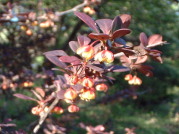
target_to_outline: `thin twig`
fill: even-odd
[[[72,12],[76,11],[81,8],[89,4],[86,0],[83,2],[83,3],[76,6],[71,9],[64,11],[60,12],[58,11],[54,13],[58,16],[61,16]]]
[[[56,106],[60,99],[57,97],[56,98],[52,103],[49,108],[47,112],[44,112],[43,116],[41,116],[39,122],[35,127],[33,131],[34,134],[36,134],[45,120],[52,109]]]

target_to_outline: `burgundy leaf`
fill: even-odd
[[[146,61],[148,57],[149,56],[145,55],[143,56],[139,56],[136,61],[135,64],[140,64],[146,62]]]
[[[154,54],[162,54],[162,52],[158,50],[152,49],[151,49],[147,52]]]
[[[75,56],[61,56],[59,59],[60,61],[68,63],[79,62],[80,64],[81,60]]]
[[[139,38],[141,43],[145,46],[148,44],[148,39],[145,33],[144,32],[140,33],[140,34]]]
[[[95,24],[95,21],[89,16],[83,13],[75,11],[74,14],[79,18],[91,28],[96,32],[99,33],[99,32]]]
[[[147,65],[141,65],[141,67],[145,69],[150,70],[155,69],[151,66]]]
[[[158,45],[160,45],[164,43],[162,40],[162,36],[158,34],[153,34],[155,35],[151,35],[148,40],[148,44],[147,47],[154,47]]]
[[[148,77],[152,77],[153,76],[153,72],[147,69],[141,68],[137,70],[142,73],[146,76]]]
[[[103,72],[103,69],[99,67],[89,64],[86,65],[86,66],[94,70],[99,72]]]
[[[111,66],[108,70],[108,71],[113,72],[123,72],[130,71],[130,69],[126,67],[117,65],[115,65]]]
[[[129,67],[132,62],[131,61],[127,56],[123,55],[121,57],[120,55],[120,60],[123,66]]]
[[[121,37],[126,35],[127,34],[128,34],[132,31],[128,29],[120,29],[116,31],[115,31],[112,36],[113,39]]]
[[[66,66],[66,64],[60,61],[58,57],[52,56],[47,56],[47,60],[48,59],[54,64],[57,66],[62,67],[60,68],[65,68]]]
[[[116,52],[118,53],[121,52],[126,53],[124,54],[128,57],[135,54],[136,53],[132,50],[127,48],[116,48]],[[116,54],[116,53],[115,52],[115,54]]]
[[[109,35],[101,33],[90,33],[88,36],[93,39],[101,40],[105,40],[109,39]]]
[[[122,44],[122,46],[126,45],[126,41],[124,39],[120,38],[116,38],[115,37],[114,42],[118,44]]]
[[[46,52],[43,54],[47,57],[52,56],[66,56],[67,54],[62,50],[54,50],[52,51]]]
[[[42,88],[36,87],[35,90],[37,92],[43,97],[45,97],[45,92]]]
[[[111,23],[112,25],[112,20],[110,19],[99,19],[97,20],[96,21],[96,22],[100,28],[100,29],[104,32],[102,33],[109,34],[110,31],[112,27]]]
[[[117,30],[121,28],[122,22],[121,18],[118,16],[116,16],[112,22],[112,30],[111,31],[112,33]]]
[[[28,100],[37,101],[39,101],[35,99],[22,94],[16,93],[17,94],[12,95],[21,99]]]
[[[69,45],[72,51],[76,53],[76,50],[79,48],[79,44],[75,41],[71,41],[70,40]]]
[[[77,38],[80,46],[87,45],[91,42],[91,39],[85,36],[78,36]]]
[[[163,63],[163,61],[161,57],[159,56],[152,56],[152,59],[160,63]]]
[[[122,14],[120,17],[122,21],[122,28],[128,28],[130,24],[131,19],[131,15],[126,14]]]

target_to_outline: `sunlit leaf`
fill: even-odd
[[[102,33],[109,34],[110,31],[112,27],[111,23],[112,25],[112,20],[110,19],[99,19],[97,20],[96,21],[96,22],[100,28],[100,29],[104,32]]]
[[[101,40],[105,40],[109,39],[109,35],[101,33],[90,33],[88,36],[93,39]]]
[[[77,38],[80,46],[87,45],[91,42],[91,39],[85,36],[78,36]]]
[[[126,14],[122,14],[120,17],[122,21],[122,28],[128,28],[130,24],[132,16],[131,18],[131,15]]]
[[[127,34],[128,34],[132,31],[128,29],[120,29],[116,31],[115,31],[112,36],[113,39],[121,37],[126,35]]]
[[[16,93],[17,94],[12,95],[21,99],[28,100],[37,101],[39,101],[35,99],[28,96],[22,94]]]
[[[70,40],[69,45],[72,51],[76,53],[76,50],[79,48],[79,44],[75,41],[71,41]]]
[[[74,14],[79,18],[91,28],[96,32],[98,33],[99,32],[95,24],[95,21],[89,16],[83,13],[75,11]]]
[[[145,46],[148,44],[148,39],[145,33],[144,32],[140,33],[140,34],[139,38],[141,43]]]

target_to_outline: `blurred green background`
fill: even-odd
[[[66,112],[61,115],[52,115],[52,118],[57,121],[59,125],[66,128],[68,134],[79,134],[87,132],[79,127],[79,122],[94,126],[102,124],[106,127],[107,131],[114,131],[115,134],[121,134],[126,133],[124,128],[136,128],[136,134],[179,134],[179,47],[179,0],[124,0],[102,0],[101,4],[91,6],[97,12],[92,15],[93,19],[97,19],[108,18],[112,19],[119,14],[128,14],[132,15],[132,21],[129,28],[133,31],[131,34],[125,37],[126,40],[135,44],[139,43],[138,37],[141,32],[145,32],[149,36],[153,34],[161,34],[164,40],[169,43],[156,48],[162,51],[163,63],[164,64],[148,61],[154,68],[154,77],[150,78],[141,76],[143,83],[139,88],[137,92],[147,91],[145,93],[140,95],[136,98],[129,97],[123,98],[115,98],[108,102],[104,103],[86,102],[80,103],[81,108],[80,113],[70,114]],[[0,73],[5,74],[11,72],[15,75],[20,75],[22,70],[30,70],[33,75],[37,73],[43,74],[44,73],[43,69],[49,69],[53,67],[43,56],[44,52],[57,49],[62,49],[72,54],[68,46],[68,42],[71,40],[76,40],[76,36],[80,34],[87,34],[92,31],[71,13],[59,17],[55,23],[55,27],[40,30],[34,27],[32,36],[25,35],[25,33],[20,30],[17,23],[4,24],[0,24]],[[18,99],[13,97],[13,93],[22,93],[31,96],[30,88],[20,87],[14,90],[6,90],[0,89],[0,122],[4,122],[5,119],[11,118],[13,123],[17,124],[16,129],[22,129],[26,131],[30,131],[31,127],[38,118],[30,113],[30,109],[37,104],[35,103]],[[40,1],[32,0],[27,1],[25,0],[13,0],[16,5],[13,12],[36,11],[41,14],[47,9],[54,11],[66,11],[83,2],[80,0],[38,0]],[[112,85],[106,94],[102,93],[98,93],[99,99],[105,95],[109,96],[115,94],[117,91],[125,89],[129,87],[126,81],[124,81],[124,74],[115,73],[114,76],[116,78],[116,82]],[[7,1],[5,0],[0,0],[0,14],[3,14]],[[41,86],[49,79],[37,79],[33,86]],[[7,54],[9,51],[10,55]]]

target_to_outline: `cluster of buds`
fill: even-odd
[[[92,15],[96,13],[94,9],[93,8],[89,6],[85,6],[83,9],[83,13],[84,12],[88,14]]]
[[[37,106],[36,106],[31,109],[31,113],[34,115],[39,115],[39,116],[43,115],[43,113],[48,111],[49,107],[47,106],[46,105],[43,109],[43,107],[39,105]]]
[[[127,74],[124,79],[127,81],[129,81],[127,82],[131,85],[141,85],[142,84],[142,80],[138,77],[136,75],[132,76],[131,74]]]
[[[34,83],[30,81],[26,81],[22,83],[22,86],[25,87],[31,87],[35,84]]]
[[[92,100],[96,98],[96,96],[95,92],[93,88],[89,89],[82,89],[80,95],[79,95],[82,100],[86,100],[87,101]]]

